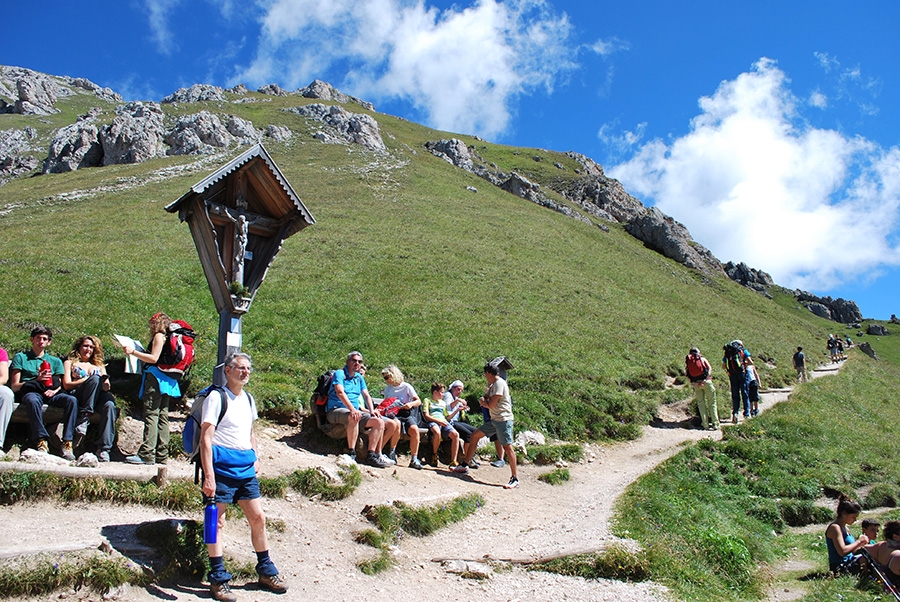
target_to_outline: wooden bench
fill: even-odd
[[[44,424],[54,424],[59,423],[63,420],[64,412],[63,408],[51,406],[43,404],[43,420]],[[26,408],[19,403],[13,403],[13,411],[10,420],[11,423],[27,424],[29,422]],[[101,415],[99,412],[95,412],[91,415],[90,422],[97,425],[100,421]]]

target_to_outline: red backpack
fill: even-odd
[[[702,356],[688,354],[685,359],[687,374],[692,382],[696,382],[702,379],[705,380],[704,376],[708,376],[707,369],[703,361]]]
[[[175,320],[170,324],[164,345],[156,364],[159,369],[164,372],[181,376],[185,374],[192,364],[194,359],[194,340],[196,335],[189,324],[181,320]]]

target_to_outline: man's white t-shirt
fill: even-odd
[[[227,408],[225,414],[220,423],[216,426],[221,408],[221,395],[218,389],[211,391],[205,401],[202,416],[202,424],[209,423],[216,427],[214,433],[212,445],[239,450],[247,450],[252,449],[252,424],[258,417],[255,402],[251,402],[246,392],[242,391],[240,395],[235,396],[226,386],[224,390],[227,396]]]

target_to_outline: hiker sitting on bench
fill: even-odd
[[[68,357],[64,362],[64,371],[62,382],[64,389],[78,400],[79,407],[73,443],[75,450],[79,449],[86,435],[91,416],[96,412],[101,416],[101,432],[97,448],[97,457],[100,462],[109,462],[111,450],[115,439],[116,409],[104,363],[104,355],[100,339],[92,336],[82,336],[76,340]]]
[[[351,457],[355,456],[355,447],[359,434],[360,425],[370,429],[368,437],[368,451],[365,463],[383,469],[389,465],[381,459],[379,450],[385,425],[380,417],[376,415],[373,401],[368,391],[364,377],[358,371],[363,362],[362,354],[355,350],[348,355],[346,366],[334,372],[326,408],[326,419],[330,424],[345,424],[348,452]],[[366,411],[361,411],[360,400],[365,400]]]
[[[49,435],[43,421],[43,405],[63,408],[63,444],[62,457],[70,461],[74,459],[72,442],[74,435],[77,405],[77,400],[63,390],[61,379],[64,372],[63,362],[57,357],[45,351],[52,341],[52,330],[40,324],[31,331],[31,349],[15,355],[10,366],[10,389],[22,398],[20,403],[26,407],[30,428],[31,441],[39,451],[47,452]],[[44,367],[45,361],[50,367]]]

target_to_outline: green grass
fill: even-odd
[[[836,326],[797,308],[789,295],[777,292],[774,302],[722,278],[705,281],[696,273],[649,250],[616,225],[605,232],[510,195],[424,151],[423,143],[450,135],[378,114],[390,157],[309,139],[314,123],[280,109],[311,102],[291,96],[255,104],[204,103],[163,108],[172,115],[208,109],[252,119],[258,127],[270,124],[290,126],[296,134],[288,144],[266,143],[271,154],[318,221],[286,242],[243,323],[244,349],[253,356],[256,369],[250,387],[262,408],[302,408],[322,370],[340,366],[349,350],[360,349],[374,369],[396,362],[421,393],[434,381],[465,380],[473,402],[483,385],[482,364],[496,355],[507,355],[516,367],[509,375],[518,429],[534,429],[568,442],[637,437],[659,402],[671,401],[681,393],[665,390],[665,376],[678,375],[686,349],[696,344],[714,361],[722,343],[739,335],[753,352],[776,358],[776,367],[761,369],[767,386],[790,381],[790,354],[798,343],[812,350]],[[238,152],[234,150],[198,171],[148,178],[154,171],[193,164],[196,158],[180,157],[16,180],[0,188],[0,206],[15,205],[3,219],[14,236],[0,240],[0,284],[6,292],[0,327],[0,345],[13,351],[26,347],[29,328],[42,321],[54,328],[53,352],[63,354],[81,333],[97,334],[106,341],[114,394],[134,404],[139,379],[121,374],[121,354],[108,342],[113,331],[145,339],[147,318],[159,309],[190,322],[198,333],[197,361],[188,390],[192,394],[207,383],[215,360],[218,319],[187,226],[161,209]],[[516,170],[539,183],[557,200],[550,187],[575,177],[575,162],[559,153],[501,146],[467,139],[504,171]],[[0,115],[0,127],[23,122],[22,116]],[[66,114],[84,112],[80,95]],[[142,181],[136,188],[120,189],[122,183]],[[68,195],[73,190],[94,192],[81,196]],[[717,369],[716,385],[726,385]]]
[[[538,480],[545,482],[551,485],[559,485],[569,481],[571,477],[569,470],[566,468],[559,468],[552,471],[539,475]]]
[[[633,484],[617,502],[614,533],[639,540],[648,552],[650,578],[667,584],[683,600],[751,600],[760,598],[772,573],[758,566],[776,566],[794,547],[790,526],[819,525],[822,533],[833,517],[838,491],[859,499],[869,486],[873,502],[887,499],[900,483],[900,469],[893,460],[900,451],[900,442],[891,434],[900,416],[894,393],[900,367],[886,361],[874,362],[855,350],[841,372],[799,387],[790,400],[737,427],[728,427],[721,442],[705,440],[684,450]],[[815,551],[821,566],[828,570],[824,543]],[[824,507],[814,503],[827,494],[832,500]],[[835,590],[830,584],[823,591]]]
[[[376,557],[362,561],[357,566],[364,574],[373,575],[391,567],[390,547],[395,545],[405,534],[420,537],[431,535],[447,525],[460,521],[473,514],[486,503],[480,495],[472,493],[465,496],[460,496],[447,503],[426,507],[413,507],[398,501],[391,505],[381,505],[366,508],[365,515],[376,528],[363,530],[355,535],[356,542],[379,549],[379,553]]]
[[[103,555],[93,554],[87,557],[63,558],[50,560],[44,559],[33,560],[28,567],[0,567],[0,591],[6,597],[38,596],[45,598],[52,592],[63,587],[78,589],[85,587],[104,594],[112,588],[125,583],[137,585],[146,585],[149,581],[140,569],[123,558],[113,558]]]
[[[650,562],[648,553],[644,551],[633,551],[619,544],[614,544],[599,553],[574,555],[539,563],[528,565],[529,570],[538,570],[570,576],[575,576],[587,579],[612,579],[631,582],[639,582],[647,580],[649,573]]]

